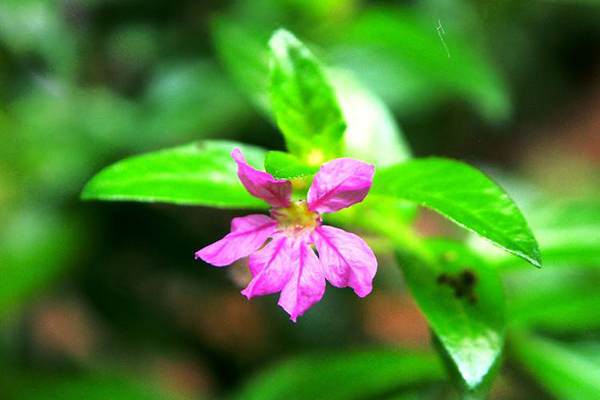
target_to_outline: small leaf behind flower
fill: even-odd
[[[255,166],[262,165],[266,151],[258,147],[232,142],[207,140],[170,149],[135,156],[118,162],[101,171],[87,183],[81,195],[82,199],[91,200],[158,202],[186,205],[198,205],[225,208],[267,208],[265,202],[250,195],[243,186],[237,176],[237,168],[230,155],[233,148],[240,148],[250,163]]]
[[[265,170],[270,174],[277,179],[290,179],[313,175],[318,171],[319,166],[312,166],[308,165],[293,155],[291,154],[279,151],[269,151],[265,158]]]
[[[348,127],[344,133],[342,156],[353,157],[380,166],[388,166],[410,158],[410,150],[400,129],[386,105],[374,94],[365,87],[347,71],[328,68],[325,72],[329,81],[334,88],[336,99]],[[274,120],[269,94],[269,50],[267,43],[268,34],[235,20],[219,17],[212,25],[216,49],[221,60],[237,83],[249,96],[253,100],[253,104],[270,120]]]
[[[405,160],[411,158],[411,151],[402,131],[385,103],[365,87],[349,73],[339,70],[329,70],[329,75],[334,85],[348,127],[344,135],[344,156],[356,158],[380,167],[389,166]]]
[[[407,161],[385,169],[378,173],[375,178],[372,193],[399,198],[417,203],[435,210],[459,225],[476,233],[501,248],[526,260],[538,268],[542,265],[538,244],[520,210],[504,190],[480,171],[466,164],[453,160],[438,158],[428,158]]]
[[[277,123],[285,138],[287,146],[291,153],[307,159],[311,165],[318,165],[326,159],[336,157],[341,150],[341,142],[346,126],[342,113],[333,89],[320,65],[309,49],[290,32],[282,29],[276,31],[269,42],[270,50],[270,90],[272,107]]]

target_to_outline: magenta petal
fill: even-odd
[[[253,278],[249,284],[241,293],[249,299],[258,295],[264,295],[278,292],[282,290],[292,276],[294,265],[292,257],[293,245],[293,240],[283,235],[278,235],[265,247],[251,256],[249,262]]]
[[[296,243],[295,250],[295,257],[293,274],[283,289],[278,303],[290,316],[292,321],[296,322],[297,317],[301,315],[313,305],[321,299],[325,290],[325,281],[322,268],[318,258],[310,246],[304,242],[301,241]]]
[[[364,297],[372,291],[372,282],[377,270],[377,260],[369,246],[358,236],[330,226],[321,226],[313,232],[311,238],[317,249],[325,276],[330,283],[337,287],[351,286],[359,297]]]
[[[309,190],[307,198],[310,210],[322,213],[329,213],[337,211],[362,201],[369,191],[371,186],[375,168],[374,166],[361,161],[349,158],[341,158],[332,160],[322,165],[320,169],[317,173]]]
[[[238,166],[238,177],[249,193],[256,197],[263,199],[269,204],[274,207],[289,207],[292,188],[291,182],[284,180],[277,180],[267,173],[256,169],[250,166],[246,161],[240,149],[236,148],[232,151],[231,155]]]
[[[231,225],[231,232],[222,239],[202,249],[195,254],[196,258],[200,258],[206,262],[218,266],[223,266],[228,265],[237,260],[247,256],[259,249],[265,242],[276,231],[276,222],[265,215],[251,215],[233,219]]]

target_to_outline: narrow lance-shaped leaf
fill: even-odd
[[[328,158],[336,157],[340,153],[341,140],[346,127],[342,113],[335,96],[334,91],[317,60],[304,44],[288,31],[281,29],[274,34],[269,43],[270,49],[270,90],[272,107],[277,123],[284,135],[288,149],[294,154],[304,158],[312,165],[318,165]]]
[[[159,202],[188,205],[197,205],[227,208],[264,208],[268,206],[261,200],[251,196],[242,185],[237,176],[237,168],[230,155],[233,148],[240,147],[251,164],[257,167],[262,165],[266,151],[260,148],[232,142],[207,140],[175,148],[128,158],[106,168],[96,175],[84,188],[81,197],[88,200]]]
[[[534,230],[539,243],[541,252],[545,263],[586,265],[592,267],[600,265],[600,202],[591,200],[561,201],[547,197],[543,197],[524,208],[530,224]],[[518,260],[510,257],[496,257],[495,263],[504,268],[518,264]],[[482,251],[487,251],[480,245]]]
[[[401,131],[388,108],[378,97],[364,87],[347,71],[327,69],[326,74],[334,88],[337,100],[347,125],[343,140],[343,155],[360,159],[378,166],[388,166],[406,159],[410,157],[410,151]],[[212,24],[215,45],[221,60],[237,83],[250,97],[257,108],[270,118],[272,113],[269,96],[269,50],[265,33],[237,22],[221,17]]]
[[[425,243],[428,254],[432,255],[431,259],[425,260],[398,248],[398,256],[406,281],[418,304],[441,343],[463,378],[466,386],[469,390],[476,390],[494,365],[502,349],[503,344],[505,319],[505,303],[501,282],[496,272],[487,266],[485,262],[459,243],[442,240],[432,240]]]
[[[537,267],[541,267],[541,258],[537,242],[520,210],[504,190],[477,169],[458,161],[438,158],[426,158],[428,159],[410,160],[383,170],[376,175],[371,193],[412,201],[435,210],[460,225],[476,233],[501,248],[526,260]]]

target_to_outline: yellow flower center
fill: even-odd
[[[271,213],[272,217],[278,222],[278,227],[281,231],[295,236],[299,234],[312,232],[314,229],[320,225],[321,221],[319,214],[308,210],[307,202],[303,201],[296,201],[291,203],[289,208],[280,208],[272,210]]]

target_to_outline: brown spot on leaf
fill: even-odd
[[[471,269],[465,269],[455,274],[443,273],[437,276],[436,282],[441,285],[448,285],[454,290],[454,296],[458,299],[465,298],[472,304],[478,303],[478,298],[474,291],[475,286],[478,281],[478,275]]]

